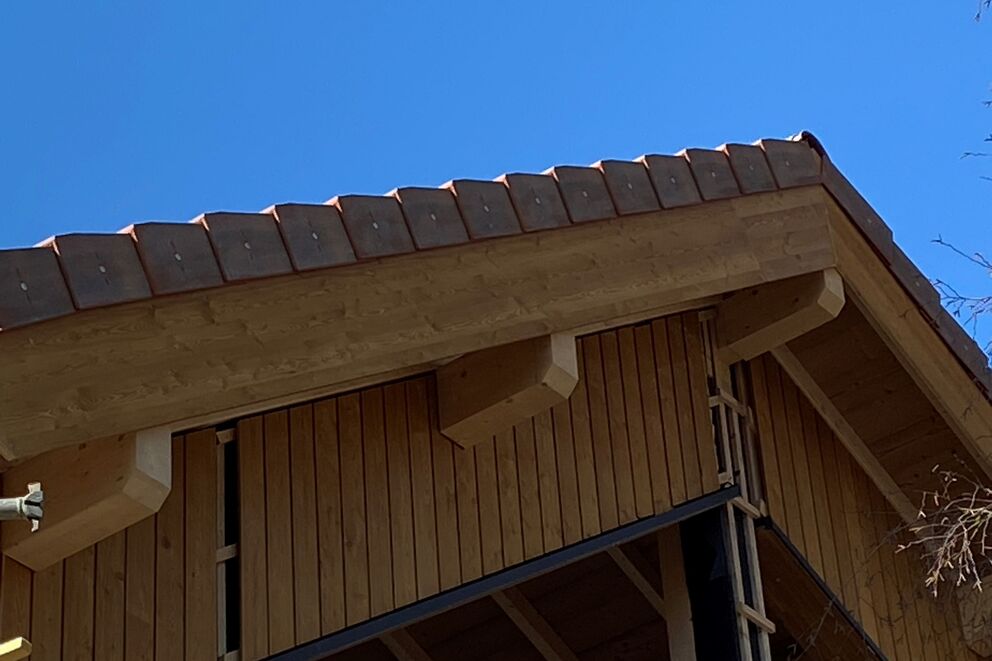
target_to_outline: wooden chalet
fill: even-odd
[[[67,234],[28,249],[0,251],[0,449],[4,496],[22,497],[29,483],[41,482],[46,512],[37,533],[24,520],[5,521],[0,532],[0,659],[108,661],[355,660],[827,660],[972,661],[992,655],[992,599],[948,586],[937,600],[929,595],[919,554],[897,551],[939,464],[992,480],[992,377],[984,354],[943,308],[933,287],[893,241],[891,231],[808,133],[793,138],[512,175],[489,181],[456,180],[438,189],[402,188],[383,196],[343,195],[321,205],[281,204],[259,213],[207,213],[191,223],[139,223],[114,234]]]

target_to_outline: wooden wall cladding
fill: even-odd
[[[174,438],[172,491],[158,513],[36,574],[4,556],[0,584],[0,640],[22,635],[33,642],[32,661],[67,659],[86,661],[214,660],[217,656],[216,559],[216,433],[210,428]]]
[[[924,588],[924,567],[913,552],[895,553],[896,545],[903,540],[898,516],[802,394],[769,353],[750,362],[769,514],[883,651],[892,661],[934,661],[978,659],[963,642],[957,606],[953,601],[935,601]]]
[[[718,488],[715,453],[706,406],[706,386],[698,317],[695,312],[579,339],[580,381],[570,400],[470,449],[462,449],[439,433],[433,376],[427,375],[248,418],[238,422],[241,491],[242,659],[255,659],[280,651],[634,520],[666,511],[682,502]]]
[[[569,400],[472,449],[462,449],[439,433],[434,376],[425,375],[242,419],[236,425],[240,586],[240,659],[258,659],[635,520],[659,513],[718,488],[716,459],[707,406],[706,374],[698,314],[689,313],[579,338],[579,384]],[[6,558],[0,579],[0,639],[23,635],[34,643],[33,660],[140,661],[218,658],[218,551],[221,547],[218,494],[227,477],[218,461],[218,432],[210,428],[174,438],[173,489],[160,513],[36,575]]]

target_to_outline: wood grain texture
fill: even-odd
[[[0,411],[0,441],[7,456],[17,458],[43,449],[163,423],[197,426],[252,412],[246,407],[277,406],[343,390],[341,385],[499,344],[620,319],[633,321],[655,317],[671,306],[832,265],[832,250],[823,215],[824,193],[815,189],[796,189],[787,193],[759,194],[699,207],[627,216],[605,223],[587,223],[558,232],[519,234],[488,245],[484,258],[467,246],[423,252],[382,261],[372,271],[363,265],[343,266],[330,273],[316,272],[119,306],[89,317],[52,320],[34,330],[30,338],[13,333],[0,335],[0,350],[24,359],[0,372],[0,395],[11,404]],[[68,379],[93,383],[85,398],[56,384]]]
[[[94,625],[94,657],[111,661],[124,660],[125,575],[126,532],[122,531],[96,544]]]
[[[92,546],[64,560],[63,621],[62,639],[63,659],[74,661],[89,661],[93,658],[94,650],[95,566],[96,548]]]
[[[241,651],[248,659],[267,655],[269,647],[268,599],[257,596],[268,592],[267,542],[265,510],[265,488],[264,423],[261,415],[239,421],[237,426],[239,503],[239,561],[241,580]]]
[[[212,428],[188,434],[185,438],[185,599],[183,612],[185,616],[185,658],[189,661],[215,659],[217,646],[217,598],[216,575],[217,525],[217,468],[216,433]]]
[[[184,653],[185,619],[183,614],[185,599],[185,509],[186,487],[185,436],[176,436],[172,444],[172,490],[155,518],[156,563],[155,568],[155,608],[154,629],[156,658],[181,658]]]
[[[291,498],[295,639],[296,643],[312,640],[321,634],[321,614],[318,545],[317,489],[314,438],[314,413],[312,404],[290,408],[289,417],[290,482],[289,487]]]
[[[265,414],[263,420],[264,444],[266,560],[268,579],[267,594],[268,608],[269,654],[292,648],[295,642],[295,632],[293,541],[288,410],[282,410]]]

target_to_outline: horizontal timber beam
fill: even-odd
[[[494,593],[492,597],[497,604],[543,657],[547,661],[578,661],[578,657],[564,642],[540,613],[536,609],[518,588],[514,587]]]
[[[3,476],[3,495],[19,495],[27,482],[41,482],[45,496],[44,515],[40,529],[33,534],[25,521],[8,521],[3,523],[1,536],[3,553],[31,569],[38,571],[132,525],[157,512],[171,489],[171,433],[166,429],[154,429],[125,435],[113,440],[66,447],[37,456],[9,469]]]
[[[0,455],[15,461],[54,448],[162,424],[177,429],[222,418],[255,403],[262,407],[388,374],[430,369],[460,355],[525,339],[656,316],[658,311],[753,286],[828,268],[835,262],[826,209],[830,199],[821,186],[813,186],[595,222],[392,257],[375,262],[285,276],[88,311],[0,334]]]
[[[438,400],[441,432],[465,448],[479,443],[567,399],[579,381],[575,338],[571,335],[555,334],[516,342],[467,354],[437,369]]]
[[[843,282],[838,272],[831,268],[819,272],[811,273],[739,291],[717,306],[716,322],[721,362],[728,364],[751,359],[832,320],[840,313],[845,301]]]

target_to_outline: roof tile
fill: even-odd
[[[59,257],[59,261],[71,294],[77,308],[86,309],[148,298],[152,293],[131,237],[123,234],[69,234],[56,237],[52,242]]]
[[[507,186],[512,202],[524,231],[535,231],[569,225],[569,218],[555,180],[547,175],[514,173],[502,175],[498,180]]]
[[[157,295],[168,294],[219,286],[224,282],[204,227],[198,224],[182,223],[150,222],[133,225],[121,231],[132,236],[152,292]]]
[[[621,215],[641,213],[659,210],[660,205],[645,167],[642,163],[629,161],[603,160],[595,165],[603,172],[606,183],[617,211]]]
[[[752,145],[734,144],[726,144],[721,149],[727,156],[742,193],[746,194],[776,190],[777,186],[769,165],[761,148]]]
[[[599,220],[614,217],[616,212],[601,171],[595,168],[574,166],[558,166],[545,171],[554,177],[558,184],[565,205],[572,222],[577,223]]]
[[[391,255],[412,252],[415,248],[398,202],[394,197],[358,195],[342,195],[334,198],[329,202],[340,210],[344,224],[355,252],[359,259],[374,258]]]
[[[292,266],[273,216],[269,214],[216,212],[203,215],[195,221],[205,226],[225,280],[236,281],[286,274],[292,272]]]
[[[659,155],[644,155],[639,160],[645,164],[657,195],[663,208],[673,208],[700,203],[702,199],[693,177],[687,160],[681,156]]]
[[[26,249],[0,250],[0,331],[65,315],[75,310],[55,254],[51,248],[28,248]]]
[[[764,151],[774,177],[780,188],[788,188],[819,183],[821,175],[820,167],[816,160],[814,150],[804,141],[766,139],[755,142]]]
[[[474,240],[516,234],[520,233],[521,229],[506,188],[502,183],[492,181],[470,180],[462,179],[449,182],[443,186],[453,192],[470,237]]]
[[[703,199],[708,200],[724,199],[739,195],[740,191],[726,155],[721,151],[701,149],[686,149],[683,153],[688,161]]]
[[[452,192],[446,189],[419,187],[408,187],[393,191],[392,194],[399,200],[411,234],[418,250],[465,243],[470,240]]]
[[[337,208],[329,205],[301,204],[284,204],[275,206],[270,209],[276,221],[293,267],[296,271],[303,271],[330,267],[355,262],[356,257]]]

